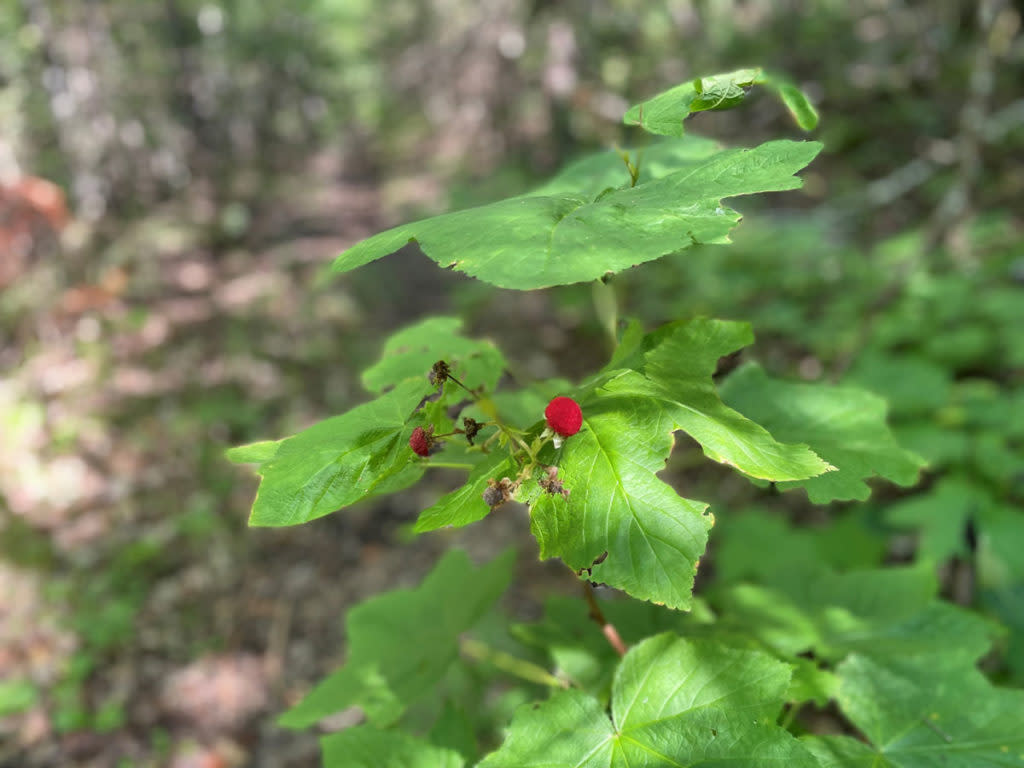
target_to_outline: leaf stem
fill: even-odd
[[[463,636],[460,640],[460,648],[463,654],[474,660],[489,663],[498,669],[509,674],[534,683],[551,687],[568,688],[569,684],[567,680],[557,677],[538,665],[492,647],[471,637]]]
[[[803,703],[799,703],[795,704],[790,704],[779,725],[783,729],[788,730],[796,718],[803,706]]]
[[[442,468],[459,469],[470,470],[474,469],[474,465],[466,463],[452,462],[440,462],[428,461],[423,463],[424,467]]]
[[[590,609],[589,617],[601,626],[602,632],[613,649],[621,656],[625,656],[628,649],[614,625],[607,621],[596,598],[592,584],[588,581],[583,582],[584,593]]]
[[[520,446],[526,453],[534,465],[539,463],[535,453],[525,441],[516,434],[508,427],[495,415],[493,424],[513,442]],[[463,389],[472,397],[475,402],[479,402],[480,398],[479,394],[470,389],[451,373],[447,373],[447,378]]]
[[[637,185],[639,177],[639,153],[638,156],[638,161],[635,165],[631,160],[628,151],[617,146],[616,145],[615,149],[625,164],[631,180],[630,188],[632,188]]]

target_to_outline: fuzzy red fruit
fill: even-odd
[[[568,437],[578,433],[582,425],[582,412],[580,407],[571,397],[559,396],[552,399],[547,406],[544,413],[548,427],[561,437]]]
[[[416,454],[422,457],[428,456],[433,443],[432,426],[429,432],[422,427],[416,427],[413,431],[409,439],[409,446]]]

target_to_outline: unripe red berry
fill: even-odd
[[[548,427],[559,436],[568,437],[578,433],[582,425],[582,412],[580,406],[572,398],[565,396],[559,396],[552,399],[547,406],[544,413]]]
[[[413,431],[409,439],[409,446],[416,454],[422,457],[428,456],[434,441],[432,436],[433,426],[431,426],[428,431],[421,427],[416,427]]]

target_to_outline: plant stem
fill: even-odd
[[[520,446],[526,453],[534,465],[539,463],[534,452],[527,443],[523,440],[509,428],[495,415],[493,424],[513,442]],[[480,398],[478,394],[469,388],[454,376],[449,373],[446,377],[467,392],[475,402],[479,402]]]
[[[477,661],[487,662],[502,671],[530,682],[551,687],[568,688],[568,681],[557,677],[538,665],[519,658],[501,650],[495,649],[482,642],[465,636],[460,639],[460,648],[463,654]]]
[[[780,727],[786,730],[791,726],[800,710],[801,710],[803,705],[802,704],[791,704],[787,710],[780,723]]]
[[[614,650],[621,656],[625,656],[628,649],[614,625],[607,621],[597,601],[593,587],[589,581],[583,581],[584,593],[590,609],[589,617],[599,624],[605,637]]]
[[[427,467],[472,470],[475,466],[467,463],[449,462],[439,462],[430,461],[422,463]]]

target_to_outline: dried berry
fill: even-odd
[[[544,413],[547,425],[553,432],[564,438],[578,433],[582,425],[582,412],[580,406],[571,397],[559,396],[552,399],[547,406]]]
[[[409,439],[409,446],[418,456],[425,457],[429,455],[435,443],[433,435],[433,426],[431,425],[426,430],[422,427],[416,427],[413,431]]]
[[[541,488],[550,494],[555,495],[557,494],[563,496],[563,498],[568,499],[570,494],[570,490],[564,487],[563,483],[558,477],[558,468],[555,466],[549,466],[545,468],[545,475],[538,481]]]
[[[503,503],[504,499],[501,489],[496,486],[488,485],[481,496],[488,506],[493,508]]]
[[[481,423],[470,417],[463,417],[463,429],[469,445],[473,445],[476,436],[483,427]]]
[[[483,492],[482,497],[485,502],[492,510],[512,499],[512,497],[518,485],[517,483],[513,483],[507,476],[500,481],[497,481],[492,478],[488,480],[487,488]]]
[[[451,371],[450,366],[443,360],[438,360],[432,367],[429,377],[431,383],[440,389],[450,375]]]

